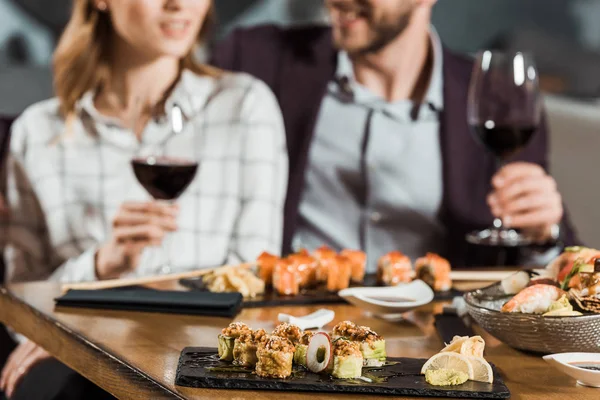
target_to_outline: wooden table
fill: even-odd
[[[287,400],[361,398],[361,396],[270,392],[236,391],[185,388],[173,385],[180,351],[187,346],[216,346],[216,338],[221,329],[230,323],[229,319],[172,315],[77,309],[55,309],[53,299],[60,294],[60,288],[52,283],[31,283],[0,288],[0,320],[40,344],[57,358],[109,392],[122,399],[213,399],[217,398],[241,400],[268,399]],[[523,354],[508,347],[481,331],[487,343],[486,358],[497,365],[515,399],[570,399],[587,400],[598,399],[600,390],[576,386],[575,381],[551,368],[539,357]],[[442,303],[429,305],[407,314],[405,321],[393,323],[367,316],[358,308],[347,305],[330,306],[336,313],[335,323],[347,319],[371,327],[386,337],[389,356],[428,358],[444,347],[434,328],[432,313],[441,311]],[[272,330],[277,323],[277,314],[283,312],[300,315],[312,312],[320,307],[310,307],[245,309],[236,319],[248,323],[251,327]]]

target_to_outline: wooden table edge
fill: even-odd
[[[22,301],[11,293],[6,287],[0,287],[0,321],[40,345],[61,362],[120,399],[146,399],[150,398],[173,399],[186,399],[180,395],[174,392],[140,370],[120,360],[101,346],[88,340],[77,332]],[[89,374],[90,365],[94,364],[106,374],[102,379],[97,378],[100,374]],[[82,355],[78,360],[74,357],[70,357],[68,353]],[[75,350],[69,351],[73,345]]]

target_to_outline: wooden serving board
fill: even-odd
[[[284,306],[324,304],[343,304],[347,302],[336,293],[328,292],[325,287],[318,287],[318,288],[302,290],[299,295],[291,296],[283,296],[276,293],[271,288],[267,288],[265,293],[254,298],[247,298],[243,300],[242,308],[250,308]],[[451,291],[435,293],[434,301],[442,301],[451,300],[455,297],[464,295],[463,293],[454,289],[449,290]],[[184,286],[192,290],[207,291],[203,283],[201,278],[197,279],[183,280],[179,282]],[[351,287],[367,286],[376,286],[376,274],[370,274],[365,276],[364,282],[360,285],[352,284]]]
[[[271,379],[258,377],[252,370],[227,371],[231,364],[218,360],[216,348],[190,347],[182,350],[176,375],[176,385],[188,387],[242,390],[255,390],[297,392],[347,393],[352,394],[450,398],[497,399],[510,399],[510,392],[495,369],[495,379],[493,384],[488,384],[470,381],[460,386],[444,387],[430,386],[419,372],[426,360],[405,358],[388,358],[390,365],[378,370],[363,370],[363,376],[374,378],[374,384],[358,380],[337,380],[295,368],[291,377],[286,379]]]

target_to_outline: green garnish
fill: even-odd
[[[587,265],[587,264],[580,259],[576,260],[572,269],[567,276],[566,276],[561,284],[561,289],[563,290],[567,290],[571,279],[578,273],[579,273],[582,268]]]

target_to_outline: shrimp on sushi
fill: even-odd
[[[501,311],[505,313],[543,314],[547,312],[553,302],[558,300],[567,293],[555,286],[542,284],[539,284],[528,287],[520,292],[510,300],[502,307]]]
[[[401,252],[395,251],[387,254],[380,258],[378,264],[377,279],[378,283],[387,286],[394,286],[403,283],[407,283],[411,281],[412,277],[412,265],[410,259]]]
[[[447,260],[436,254],[428,253],[425,257],[419,258],[415,263],[416,275],[417,279],[421,279],[431,287],[434,291],[439,292],[447,291],[451,289],[452,283],[450,276],[451,268],[450,264]]]

